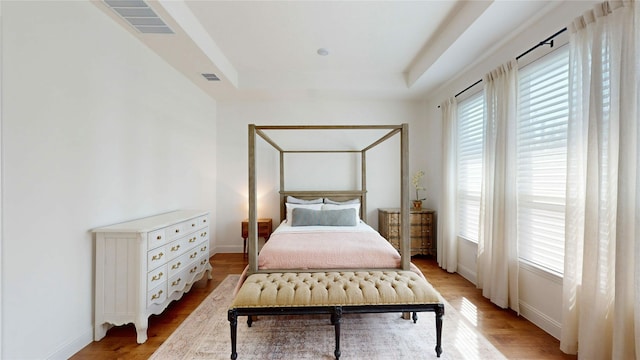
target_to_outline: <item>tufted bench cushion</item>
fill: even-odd
[[[332,272],[252,274],[246,279],[230,308],[269,307],[320,306],[388,305],[409,304],[427,304],[440,303],[439,295],[425,279],[411,271],[360,271],[356,272]]]
[[[417,321],[416,312],[427,311],[434,312],[436,316],[436,353],[439,358],[442,351],[441,344],[442,320],[444,313],[444,306],[437,291],[422,277],[413,271],[365,271],[278,273],[260,273],[250,275],[243,283],[229,309],[228,316],[231,329],[231,360],[236,359],[237,317],[246,315],[250,327],[253,315],[284,315],[331,314],[331,322],[335,327],[336,347],[334,353],[337,360],[340,356],[340,324],[342,314],[351,313],[413,312],[413,321]]]

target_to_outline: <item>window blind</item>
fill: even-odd
[[[517,127],[517,225],[519,258],[560,275],[563,273],[564,255],[564,226],[566,179],[567,127],[569,111],[569,48],[565,46],[521,69],[519,73],[519,113]]]
[[[473,242],[478,242],[479,232],[479,216],[482,168],[483,130],[484,106],[484,94],[480,92],[459,103],[458,108],[457,171],[457,222],[458,236]]]

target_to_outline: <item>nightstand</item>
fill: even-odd
[[[272,231],[272,218],[261,218],[257,219],[258,233],[258,237],[263,237],[265,240],[265,242],[268,241]],[[243,254],[247,254],[247,249],[248,227],[248,219],[242,220],[242,237],[244,240]]]
[[[436,233],[435,229],[436,221],[436,214],[434,210],[426,209],[417,210],[411,209],[409,217],[410,221],[410,240],[411,256],[420,254],[423,255],[430,255],[435,257],[437,252],[436,245]],[[400,250],[400,208],[378,209],[379,218],[378,229],[380,234],[385,238],[398,250]]]

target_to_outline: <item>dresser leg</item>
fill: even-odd
[[[143,344],[147,339],[148,320],[149,319],[145,318],[143,320],[139,319],[139,321],[135,323],[136,330],[137,336],[137,343],[139,344]]]
[[[213,279],[212,274],[212,267],[210,263],[208,262],[207,261],[206,269],[207,275],[207,279],[209,280]]]
[[[108,323],[101,323],[103,324],[99,324],[94,327],[94,341],[98,341],[105,337],[107,332],[107,331],[113,326]]]

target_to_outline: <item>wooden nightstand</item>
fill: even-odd
[[[420,254],[423,255],[430,255],[435,257],[437,252],[436,245],[436,233],[435,229],[436,221],[436,214],[434,210],[427,209],[415,210],[410,210],[410,230],[411,256]],[[379,219],[378,225],[380,234],[385,238],[398,250],[400,250],[400,208],[387,208],[385,209],[378,209]]]
[[[265,240],[265,242],[268,241],[272,231],[272,218],[261,218],[257,219],[258,231],[258,237],[263,237]],[[243,254],[247,254],[247,249],[248,227],[248,219],[242,220],[242,237],[244,240]]]

